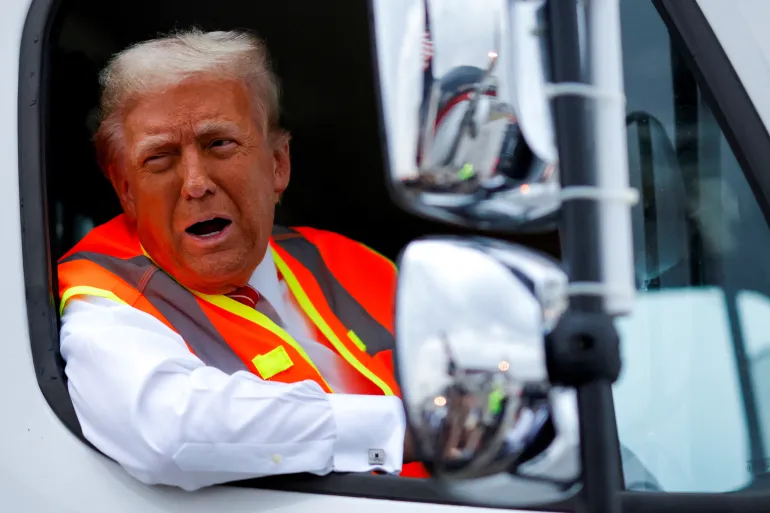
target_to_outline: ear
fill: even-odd
[[[288,186],[290,178],[291,166],[290,159],[289,138],[288,134],[280,134],[276,139],[273,152],[274,166],[274,190],[276,194],[276,203],[282,194]]]
[[[136,207],[131,185],[125,174],[119,171],[115,165],[110,165],[108,168],[108,175],[118,196],[122,208],[129,220],[134,221],[136,220]]]

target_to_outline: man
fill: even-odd
[[[96,228],[59,261],[62,320],[61,345],[71,396],[86,438],[143,483],[173,485],[189,490],[229,481],[273,474],[381,471],[424,476],[420,468],[410,468],[411,451],[391,360],[395,269],[389,261],[364,246],[339,235],[310,228],[285,229],[273,226],[275,205],[290,181],[289,135],[278,127],[279,89],[262,42],[247,33],[190,31],[134,45],[115,56],[102,73],[101,124],[95,140],[101,166],[117,191],[124,214]]]

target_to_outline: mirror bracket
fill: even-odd
[[[621,366],[619,336],[611,316],[600,312],[587,312],[568,309],[553,330],[545,339],[546,362],[550,383],[557,385],[576,387],[598,380],[604,380],[614,383],[620,374]]]

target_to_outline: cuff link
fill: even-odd
[[[368,450],[368,457],[369,465],[385,465],[385,451],[382,449],[375,449],[373,448]]]

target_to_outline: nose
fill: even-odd
[[[200,199],[209,194],[213,194],[216,190],[216,185],[211,178],[206,169],[204,160],[197,149],[190,149],[184,152],[181,164],[183,175],[182,196],[186,199]]]

